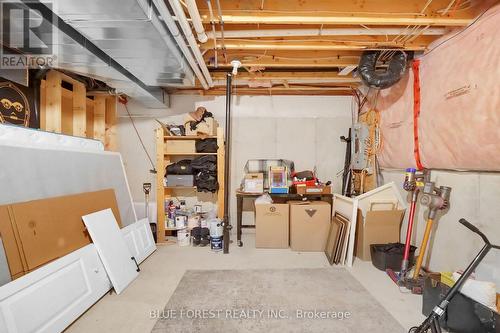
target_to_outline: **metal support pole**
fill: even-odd
[[[224,225],[223,238],[224,246],[223,253],[225,254],[229,253],[230,233],[232,227],[230,223],[229,209],[230,191],[231,193],[230,182],[230,154],[231,132],[231,105],[232,93],[231,89],[232,83],[232,77],[231,73],[227,73],[226,82],[226,108],[225,131],[225,159],[224,182]]]

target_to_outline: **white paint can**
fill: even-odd
[[[200,217],[198,216],[192,216],[188,218],[188,222],[187,225],[189,229],[192,229],[196,227],[200,227]]]
[[[182,229],[177,231],[177,235],[178,245],[181,246],[189,246],[190,244],[190,235],[187,229]]]
[[[223,236],[223,231],[222,220],[216,218],[209,220],[210,236],[212,238],[218,238]]]
[[[175,228],[179,229],[186,228],[187,220],[187,216],[181,215],[177,215],[175,218]]]

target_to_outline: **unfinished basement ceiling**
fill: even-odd
[[[54,12],[66,22],[82,34],[147,85],[152,86],[160,86],[189,84],[190,80],[183,80],[187,77],[192,80],[192,74],[178,50],[174,40],[169,35],[167,29],[160,20],[158,12],[150,1],[144,0],[118,0],[96,1],[58,0],[54,5]]]
[[[381,58],[388,60],[396,49],[412,51],[418,54],[426,51],[430,44],[451,31],[465,27],[495,1],[465,0],[435,0],[407,1],[385,0],[201,0],[185,1],[185,14],[192,13],[188,9],[195,2],[208,40],[198,39],[199,46],[204,55],[205,63],[210,70],[215,86],[207,91],[202,91],[198,85],[195,89],[184,89],[176,93],[224,94],[225,74],[231,67],[231,60],[240,60],[243,67],[236,78],[237,94],[319,94],[336,95],[351,94],[351,89],[359,86],[360,80],[352,75],[359,62],[361,53],[365,50],[379,49],[384,50]],[[193,36],[199,32],[193,18]]]
[[[194,82],[193,71],[186,61],[159,10],[150,0],[110,0],[106,1],[92,0],[85,1],[73,0],[53,0],[47,7],[36,1],[17,1],[19,8],[29,7],[31,12],[30,20],[36,21],[30,26],[37,26],[42,17],[53,25],[55,29],[49,25],[41,26],[50,37],[38,46],[50,45],[57,60],[55,67],[103,81],[119,93],[128,95],[146,107],[160,108],[169,103],[164,88],[171,87],[192,86]],[[9,33],[20,36],[12,40],[23,41],[23,20],[15,20]],[[13,49],[23,46],[19,45],[9,45]],[[164,6],[163,2],[155,1]]]

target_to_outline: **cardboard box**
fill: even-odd
[[[255,246],[258,248],[289,248],[289,204],[256,204],[255,207],[256,216],[255,221],[256,226]]]
[[[166,152],[167,154],[178,153],[196,153],[196,149],[195,147],[196,141],[194,140],[168,140],[167,138],[166,145]]]
[[[114,192],[110,189],[101,191],[58,197],[0,206],[0,232],[12,279],[17,278],[47,263],[70,253],[92,242],[81,217],[85,215],[105,209],[111,208],[119,225],[121,226],[121,220]]]
[[[296,185],[296,193],[299,194],[331,194],[331,186],[314,186]]]
[[[264,179],[263,173],[247,173],[243,181],[243,192],[248,193],[259,193],[259,194],[264,192]]]
[[[355,256],[364,261],[371,261],[370,246],[372,244],[378,244],[395,243],[400,241],[400,230],[405,210],[380,210],[378,211],[368,211],[364,220],[361,212],[358,212],[356,232],[356,239]]]
[[[295,251],[312,251],[323,252],[325,248],[331,221],[331,207],[329,203],[321,201],[312,201],[308,202],[298,201],[290,201],[290,247]]]

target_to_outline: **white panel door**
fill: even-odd
[[[98,212],[83,216],[82,218],[85,224],[113,286],[118,295],[138,276],[138,268],[136,264],[135,259],[131,253],[119,228],[111,209],[107,209]]]
[[[136,258],[137,263],[141,263],[152,253],[156,250],[156,247],[149,222],[145,217],[144,219],[140,220],[133,224],[127,226],[121,229],[122,234],[132,255]]]
[[[93,244],[88,245],[15,280],[5,285],[0,287],[0,333],[57,333],[61,332],[112,288],[103,265]]]

